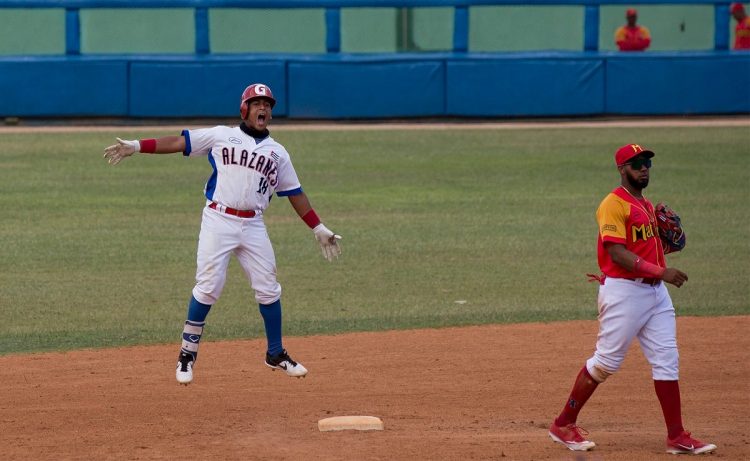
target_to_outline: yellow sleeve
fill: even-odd
[[[603,242],[626,243],[626,223],[628,215],[629,204],[613,194],[609,194],[602,202],[597,210],[596,216],[600,234]]]
[[[640,26],[640,33],[641,37],[645,39],[649,39],[651,38],[649,29],[648,28],[644,26]]]
[[[616,43],[624,40],[626,36],[624,27],[621,26],[615,30],[614,36],[615,40]]]

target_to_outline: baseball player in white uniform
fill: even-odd
[[[212,173],[205,185],[206,206],[203,210],[197,253],[196,281],[189,304],[176,371],[176,380],[186,385],[193,381],[193,372],[203,331],[210,308],[220,297],[225,281],[230,255],[235,254],[254,292],[264,323],[268,346],[265,361],[269,368],[282,370],[291,377],[305,377],[308,369],[292,359],[282,345],[281,287],[277,280],[275,255],[263,219],[263,214],[274,193],[288,198],[295,211],[312,230],[325,258],[330,261],[340,255],[339,237],[322,224],[302,189],[289,155],[285,148],[271,137],[268,128],[276,101],[268,85],[257,83],[247,87],[241,96],[240,113],[242,121],[237,127],[218,126],[211,128],[185,130],[178,136],[168,136],[155,139],[129,140],[117,139],[118,143],[104,149],[104,156],[112,166],[136,152],[147,154],[164,154],[182,152],[186,157],[206,157],[212,168]]]
[[[619,370],[632,341],[637,338],[644,354],[651,365],[654,386],[663,414],[667,431],[666,452],[674,454],[700,454],[714,451],[717,445],[701,442],[685,430],[682,423],[679,382],[675,311],[664,281],[680,288],[688,279],[687,274],[673,267],[667,267],[662,244],[658,234],[654,206],[641,193],[648,186],[654,152],[635,144],[627,144],[615,152],[615,161],[622,183],[604,198],[596,213],[599,231],[598,244],[598,260],[602,275],[593,277],[601,282],[598,296],[599,330],[595,351],[579,372],[563,410],[550,426],[549,433],[552,440],[576,451],[588,451],[596,445],[584,437],[586,433],[576,423],[579,412],[598,386]]]

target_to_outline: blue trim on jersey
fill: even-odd
[[[191,142],[189,132],[189,130],[182,130],[181,135],[185,137],[186,143],[186,147],[184,152],[183,150],[183,155],[185,156],[189,156],[192,150],[191,149]]]
[[[298,188],[286,191],[283,191],[277,192],[278,197],[279,196],[292,196],[301,194],[304,190],[300,187]]]
[[[209,200],[213,200],[213,195],[215,191],[216,187],[217,177],[218,173],[214,158],[213,158],[211,150],[208,154],[208,159],[213,169],[213,173],[208,180],[205,187],[205,195]]]

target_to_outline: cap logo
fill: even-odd
[[[643,149],[640,145],[634,144],[630,144],[631,147],[635,153],[639,153],[639,152],[643,151]]]
[[[259,84],[257,85],[255,85],[254,91],[257,95],[266,96],[267,96],[267,87],[263,85]]]

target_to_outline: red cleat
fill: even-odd
[[[717,447],[713,444],[707,444],[691,437],[691,432],[683,431],[680,435],[673,439],[667,439],[667,453],[674,454],[694,454],[694,455],[713,452]]]
[[[553,422],[549,430],[549,435],[553,441],[563,444],[569,449],[575,451],[587,451],[595,447],[595,443],[587,440],[583,436],[583,434],[588,434],[588,432],[573,423],[562,427],[558,426]]]

